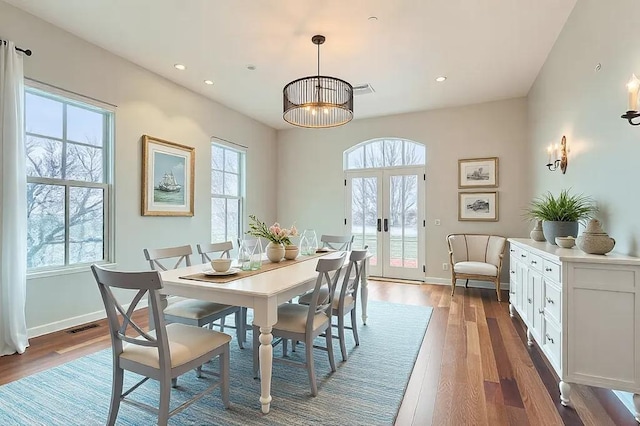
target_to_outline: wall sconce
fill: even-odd
[[[640,80],[633,74],[627,85],[629,99],[628,100],[628,111],[620,117],[627,120],[633,126],[640,125],[640,121],[635,123],[631,120],[640,117],[640,112],[638,112],[638,95],[640,87]]]
[[[568,164],[567,150],[566,141],[566,137],[563,135],[560,145],[556,144],[554,147],[552,143],[547,149],[548,155],[548,162],[545,166],[551,171],[555,171],[559,167],[563,174],[565,175]]]

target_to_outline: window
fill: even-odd
[[[244,153],[220,144],[212,143],[211,150],[211,238],[212,242],[234,241],[234,246],[242,232],[243,202],[244,174]]]
[[[112,145],[112,132],[113,112],[98,107],[34,88],[28,87],[25,94],[25,108],[28,246],[27,266],[29,270],[56,269],[102,261],[110,260],[109,240],[110,184],[110,149]]]
[[[425,146],[414,142],[400,139],[377,139],[362,143],[345,152],[344,169],[347,170],[418,165],[425,165]]]

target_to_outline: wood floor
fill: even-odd
[[[572,389],[573,408],[561,407],[557,386],[558,380],[536,347],[528,348],[522,322],[509,317],[507,302],[498,303],[492,290],[458,289],[451,299],[449,286],[417,285],[370,281],[370,299],[409,304],[432,306],[434,310],[396,421],[396,426],[452,425],[637,425],[630,413],[611,391],[586,386],[574,385]],[[63,331],[32,339],[26,354],[0,357],[0,385],[16,380],[110,346],[106,321],[97,321],[98,327],[72,334]],[[146,310],[135,313],[136,320],[146,325]],[[509,299],[506,292],[502,300]]]

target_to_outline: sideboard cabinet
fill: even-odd
[[[559,384],[561,404],[570,404],[571,383],[589,385],[632,392],[636,414],[636,421],[640,421],[640,258],[610,253],[606,255],[588,255],[576,248],[564,249],[548,243],[524,239],[510,238],[510,303],[509,308],[511,316],[518,314],[526,326],[528,344],[532,346],[536,342],[561,380]]]

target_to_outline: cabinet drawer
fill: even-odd
[[[533,269],[538,271],[542,271],[543,267],[543,260],[541,257],[531,253],[527,253],[527,260],[526,262],[529,267]]]
[[[544,264],[543,275],[549,278],[559,284],[561,280],[561,266],[558,264],[545,259]]]
[[[549,316],[559,324],[563,323],[562,322],[561,313],[561,290],[554,284],[545,279],[544,282],[545,290],[544,295],[544,299],[543,303],[545,315]]]
[[[544,324],[543,337],[543,348],[553,366],[558,374],[560,374],[561,356],[561,348],[562,344],[561,337],[561,332],[559,328],[552,320],[545,318]]]

